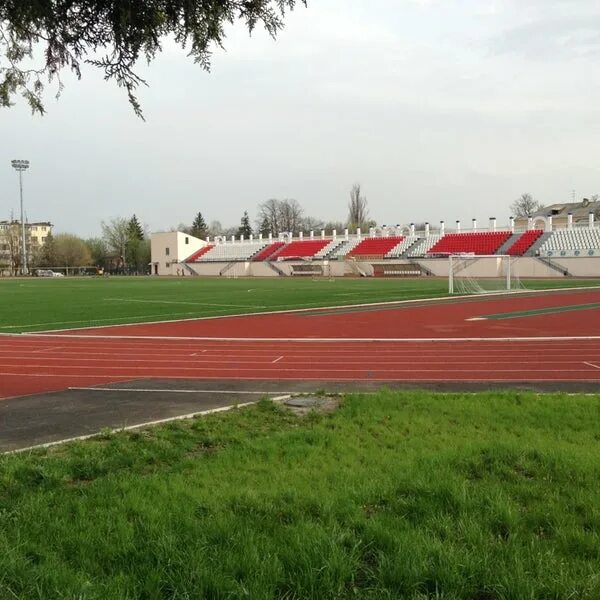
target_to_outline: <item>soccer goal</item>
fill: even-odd
[[[449,256],[449,294],[475,294],[498,293],[524,289],[518,275],[518,258],[507,255],[483,255],[458,254]]]

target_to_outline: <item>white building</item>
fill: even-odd
[[[207,245],[207,242],[186,233],[178,232],[165,232],[153,233],[151,237],[151,271],[153,275],[189,275],[185,267],[180,263],[197,251]]]

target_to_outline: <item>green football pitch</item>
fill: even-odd
[[[29,279],[0,279],[0,334],[106,325],[220,316],[282,310],[396,301],[447,296],[448,281],[442,278],[402,279],[307,279],[285,278],[261,279],[257,278],[239,279],[122,277]],[[550,279],[525,281],[527,288],[534,289],[599,285],[597,280]]]

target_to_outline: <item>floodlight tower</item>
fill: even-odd
[[[11,160],[12,167],[19,173],[20,197],[20,214],[21,224],[22,246],[22,274],[25,275],[28,273],[26,244],[25,229],[24,213],[23,198],[23,189],[22,176],[23,172],[29,168],[29,160]]]

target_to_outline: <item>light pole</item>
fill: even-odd
[[[11,163],[13,168],[19,173],[20,195],[20,212],[21,226],[22,248],[22,274],[26,275],[28,272],[26,244],[25,229],[24,213],[23,200],[23,194],[22,173],[29,168],[29,160],[12,160]]]

